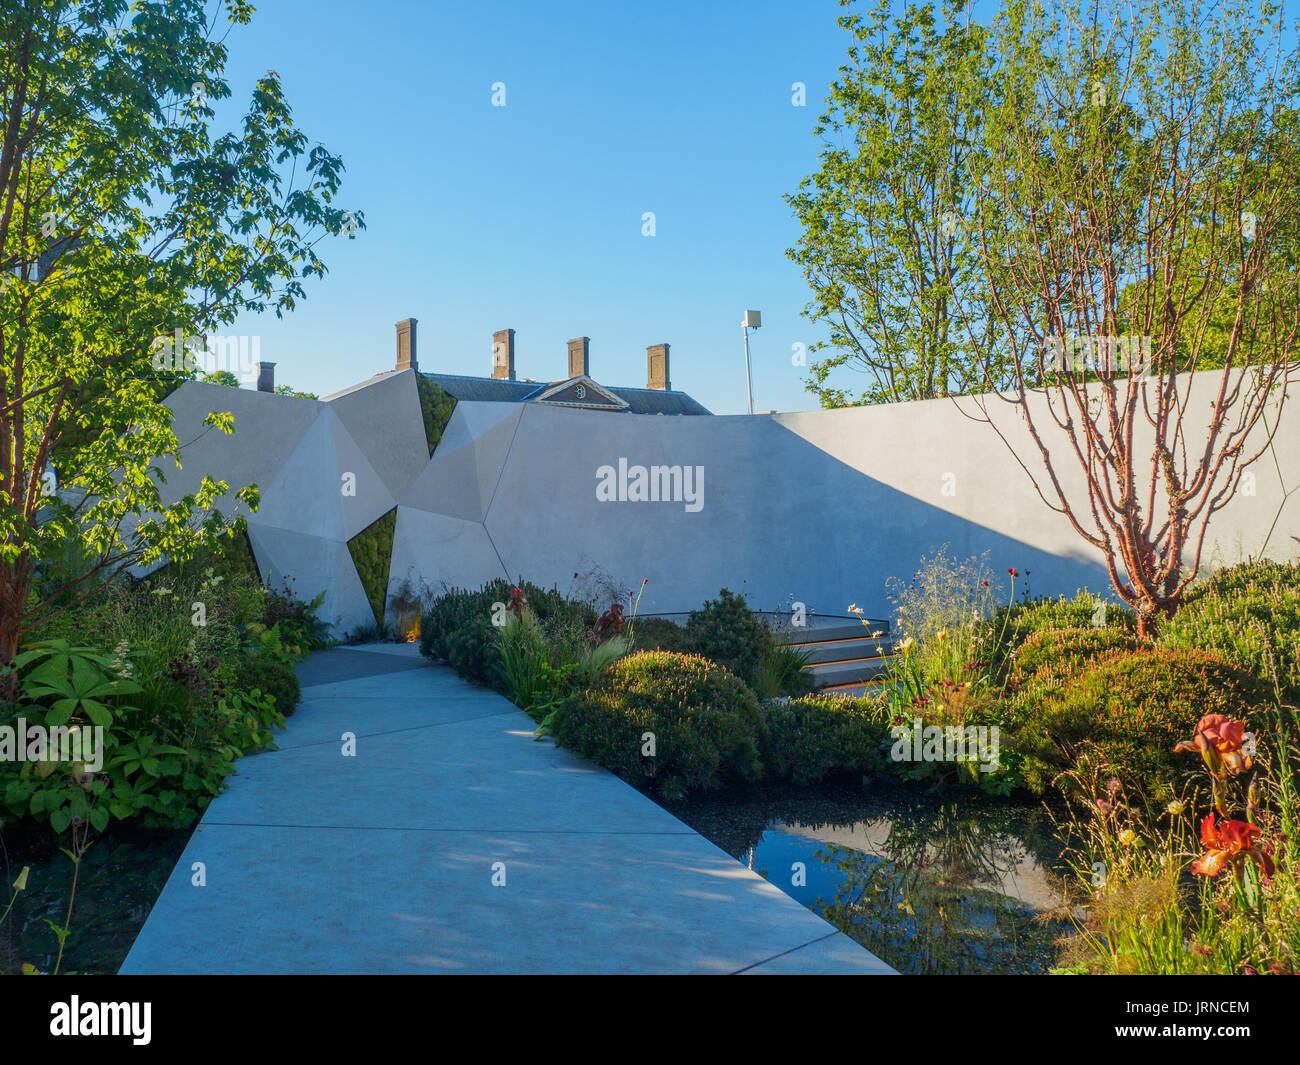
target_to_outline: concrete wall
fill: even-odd
[[[1110,590],[1100,556],[1039,498],[1029,478],[971,400],[938,400],[879,407],[760,416],[668,417],[605,413],[529,404],[459,403],[433,458],[424,449],[413,373],[385,374],[321,403],[247,393],[239,395],[235,438],[209,433],[187,450],[187,468],[225,477],[234,489],[264,464],[263,509],[249,519],[259,563],[296,578],[299,593],[328,590],[328,618],[341,628],[363,619],[367,611],[345,540],[396,505],[398,511],[389,594],[406,582],[435,591],[503,576],[567,588],[597,569],[625,589],[647,579],[643,611],[689,611],[725,585],[764,609],[797,600],[822,613],[842,613],[851,601],[873,616],[890,617],[887,580],[911,577],[921,559],[946,544],[957,558],[985,553],[1002,582],[1007,567],[1018,567],[1036,595]],[[1295,557],[1300,529],[1300,481],[1300,405],[1288,405],[1271,453],[1253,467],[1256,482],[1214,517],[1203,562],[1222,565],[1252,555]],[[703,467],[702,505],[693,511],[683,502],[602,502],[597,498],[598,468],[627,465]],[[993,397],[988,411],[1030,470],[1041,474],[1041,462],[1014,410]],[[229,390],[189,384],[177,394],[178,436],[216,400],[231,410]],[[1191,411],[1206,410],[1218,375],[1198,373],[1182,381]],[[1082,475],[1058,436],[1047,437],[1074,498],[1081,500]],[[338,501],[339,478],[356,472],[358,496]],[[276,420],[264,405],[301,403]],[[1047,423],[1041,395],[1034,398],[1039,422]],[[1195,414],[1184,421],[1193,436]]]

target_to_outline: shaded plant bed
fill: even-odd
[[[146,829],[130,824],[114,824],[94,842],[82,859],[68,937],[59,972],[66,974],[116,974],[135,940],[192,834],[192,830]],[[4,901],[9,898],[9,888],[25,865],[30,867],[26,889],[18,894],[8,920],[0,925],[0,974],[17,974],[26,963],[45,973],[52,972],[58,952],[58,939],[46,920],[63,927],[67,914],[74,867],[49,829],[8,823],[0,840],[0,873],[5,879]]]
[[[1040,804],[1025,804],[982,795],[968,787],[944,786],[927,788],[883,782],[866,789],[835,783],[805,788],[764,785],[660,804],[684,822],[903,973],[994,974],[1043,974],[1056,963],[1056,939],[1069,927],[1059,912],[1064,865],[1048,811]],[[795,864],[803,863],[802,884]]]

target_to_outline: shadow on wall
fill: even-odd
[[[1007,566],[1030,572],[1031,594],[1071,594],[1082,586],[1107,595],[1111,587],[1103,564],[1086,556],[1086,546],[1060,517],[1059,551],[1032,546],[1005,529],[1021,522],[1016,509],[1031,505],[1047,510],[1028,485],[1002,499],[988,496],[989,524],[980,523],[892,487],[842,461],[770,418],[728,417],[680,419],[619,417],[613,431],[592,437],[592,414],[535,407],[524,410],[484,524],[507,575],[566,588],[572,580],[576,561],[585,555],[629,589],[649,578],[641,609],[651,613],[694,609],[724,586],[745,595],[752,606],[769,609],[794,599],[821,613],[841,613],[854,601],[875,617],[887,614],[886,581],[911,578],[921,559],[946,544],[957,558],[984,554],[1005,588]],[[595,493],[601,465],[618,470],[620,457],[626,465],[690,465],[703,470],[703,504],[693,513],[681,502],[598,501]]]

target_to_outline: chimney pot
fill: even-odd
[[[418,372],[417,349],[417,328],[418,320],[414,318],[407,318],[396,323],[397,350],[396,370],[401,371],[409,369]]]
[[[493,378],[500,380],[516,380],[515,366],[515,329],[504,329],[496,331],[493,335]]]
[[[659,390],[671,390],[669,374],[669,343],[663,343],[647,346],[647,361],[648,377],[647,388]]]
[[[584,336],[568,341],[568,374],[570,378],[581,375],[589,376],[589,338]]]
[[[275,374],[274,370],[276,363],[262,361],[257,364],[258,373],[257,382],[257,390],[261,392],[273,393],[275,389]]]

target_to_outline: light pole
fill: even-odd
[[[744,336],[748,401],[748,410],[750,415],[754,415],[754,408],[752,390],[752,378],[749,347],[749,328],[757,329],[761,327],[761,312],[754,310],[746,310],[742,324]]]

